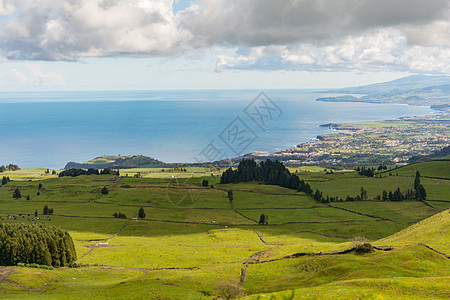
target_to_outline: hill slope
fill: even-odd
[[[450,210],[446,210],[419,222],[392,235],[376,242],[375,244],[380,245],[400,246],[404,246],[412,244],[424,244],[438,251],[447,255],[450,253],[450,236],[449,232],[450,222]]]
[[[91,168],[96,169],[101,169],[110,168],[114,169],[135,168],[149,168],[153,167],[157,168],[162,167],[167,167],[167,164],[158,160],[148,157],[140,155],[135,155],[131,156],[101,156],[84,163],[70,162],[66,164],[65,169],[77,168],[80,169],[87,169]]]
[[[420,156],[414,156],[409,159],[409,162],[420,162],[429,161],[435,159],[449,159],[450,157],[450,146],[447,146],[428,155]]]
[[[351,87],[340,89],[335,89],[329,90],[326,92],[333,93],[365,94],[380,94],[393,93],[393,92],[397,93],[411,90],[416,89],[420,89],[429,87],[434,86],[446,85],[450,84],[450,76],[436,76],[416,75],[412,75],[395,80],[391,81],[367,85],[365,86]]]
[[[429,105],[438,110],[449,110],[450,94],[450,76],[435,76],[415,75],[402,78],[392,81],[363,86],[329,90],[325,92],[330,93],[355,94],[365,94],[361,97],[355,97],[351,95],[332,97],[319,98],[315,101],[330,102],[359,102],[382,103],[397,103],[415,105]]]

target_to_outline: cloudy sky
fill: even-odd
[[[248,89],[337,87],[389,80],[411,74],[450,74],[450,4],[449,0],[172,0],[0,0],[0,90],[153,89],[249,88]]]

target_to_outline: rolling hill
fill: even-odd
[[[152,158],[140,155],[135,155],[131,156],[101,156],[84,163],[80,163],[72,162],[67,163],[64,169],[69,169],[73,168],[80,169],[87,169],[91,168],[96,169],[102,169],[109,168],[114,169],[137,168],[160,168],[168,167],[168,164]]]

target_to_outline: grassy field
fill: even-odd
[[[358,195],[362,186],[368,191],[368,201],[334,202],[329,205],[319,204],[305,194],[276,186],[267,186],[256,182],[220,185],[217,171],[206,168],[187,168],[187,172],[146,169],[121,170],[122,177],[107,175],[93,175],[71,178],[45,174],[45,169],[26,169],[7,173],[13,181],[0,188],[0,222],[49,223],[69,231],[75,242],[79,267],[49,270],[23,267],[0,267],[0,298],[9,299],[84,299],[88,298],[179,299],[212,299],[216,296],[225,297],[225,291],[231,291],[238,297],[249,299],[281,299],[293,289],[296,299],[334,298],[375,299],[380,293],[384,299],[448,299],[449,271],[449,236],[450,178],[448,161],[437,161],[408,166],[382,173],[373,178],[361,176],[354,172],[337,172],[330,174],[319,168],[294,169],[302,179],[330,196]],[[419,170],[429,197],[426,203],[414,201],[382,202],[370,200],[384,189],[389,190],[413,188],[415,170]],[[394,247],[391,251],[378,251],[360,256],[354,253],[336,254],[363,242],[369,242],[378,247]],[[54,209],[54,216],[40,215],[45,204]],[[257,225],[261,214],[269,215],[269,225]],[[144,219],[133,219],[141,206],[147,215]],[[115,219],[112,214],[119,211],[126,214],[127,219]],[[13,200],[12,193],[18,187],[23,198]],[[226,196],[229,190],[233,191],[234,199],[232,205]],[[213,187],[202,187],[201,183],[205,178]],[[100,192],[104,186],[110,191],[106,196]],[[141,178],[133,178],[137,172],[141,172]],[[103,240],[108,246],[98,246]],[[294,253],[308,253],[294,257]]]

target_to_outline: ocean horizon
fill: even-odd
[[[0,165],[12,163],[24,168],[38,167],[62,169],[68,161],[83,162],[102,155],[145,155],[170,163],[196,163],[209,144],[215,143],[230,157],[258,151],[265,152],[281,151],[311,140],[320,134],[331,133],[330,129],[318,126],[329,123],[343,123],[397,119],[401,117],[424,116],[437,113],[429,107],[388,104],[331,102],[319,102],[314,99],[330,95],[306,90],[264,90],[270,101],[278,109],[263,126],[250,116],[245,108],[256,106],[261,90],[184,90],[180,91],[100,91],[60,92],[0,92],[0,139]],[[238,119],[252,134],[252,141],[243,149],[230,149],[223,138],[225,130],[231,127]]]

